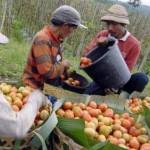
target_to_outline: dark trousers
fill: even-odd
[[[134,91],[142,92],[147,84],[148,84],[149,79],[148,78],[146,74],[141,72],[139,73],[132,74],[131,78],[130,79],[122,88],[118,89],[120,91],[122,90],[128,92],[130,94]],[[93,95],[91,94],[96,95],[106,95],[105,90],[103,87],[100,87],[102,86],[94,82],[90,83],[90,85],[86,88],[85,93],[86,94]]]

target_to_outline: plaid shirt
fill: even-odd
[[[23,81],[25,85],[28,85],[34,88],[42,88],[44,83],[45,82],[49,81],[53,81],[59,77],[61,77],[60,76],[62,69],[61,60],[62,62],[62,54],[60,46],[61,45],[61,41],[51,30],[50,26],[45,26],[44,28],[35,35],[28,58],[27,63],[24,70],[23,77]]]

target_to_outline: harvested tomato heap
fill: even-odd
[[[33,90],[33,89],[27,86],[28,87],[20,87],[18,88],[14,86],[4,83],[3,83],[1,84],[0,85],[0,89],[1,91],[4,95],[6,99],[11,105],[14,111],[20,111],[24,105],[25,103],[26,105],[27,99],[29,95]]]
[[[126,106],[128,110],[129,108],[129,112],[130,111],[133,113],[139,113],[143,111],[144,107],[150,108],[150,97],[145,97],[144,99],[136,98],[132,98],[128,100],[127,101]]]
[[[0,91],[2,92],[6,99],[8,101],[12,108],[15,112],[19,112],[22,108],[23,110],[24,105],[27,103],[29,95],[30,95],[33,90],[32,88],[28,86],[24,87],[23,86],[18,88],[15,86],[9,85],[11,84],[1,83],[0,86]],[[36,128],[36,127],[41,125],[49,116],[52,110],[51,106],[48,104],[46,105],[41,107],[39,111],[33,124],[32,129]]]
[[[47,104],[47,105],[41,107],[38,113],[37,114],[37,115],[34,122],[32,126],[32,129],[34,129],[43,124],[48,118],[52,110],[52,107],[51,109],[50,105]]]
[[[70,85],[76,86],[80,86],[80,81],[72,78],[73,77],[69,77],[69,78],[65,80],[66,83]]]
[[[94,101],[90,101],[87,106],[83,103],[73,103],[68,101],[64,103],[63,107],[58,110],[57,113],[58,116],[68,118],[77,119],[82,118],[85,122],[85,128],[84,130],[86,134],[93,138],[103,142],[107,140],[108,140],[112,143],[121,147],[126,148],[130,150],[146,150],[146,148],[150,148],[150,139],[148,135],[147,131],[145,127],[143,127],[141,123],[136,123],[135,119],[127,113],[120,114],[114,113],[113,109],[109,108],[107,104],[103,103],[98,104]]]
[[[81,57],[80,63],[80,67],[83,68],[88,66],[92,64],[92,60],[86,57]]]

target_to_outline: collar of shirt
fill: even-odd
[[[129,37],[131,33],[127,30],[126,29],[126,34],[121,38],[120,39],[116,39],[116,43],[118,43],[118,40],[122,41],[126,41],[128,37]],[[108,36],[109,37],[111,37],[110,33]]]
[[[58,36],[52,31],[50,26],[46,26],[46,28],[45,28],[47,32],[48,32],[50,37],[53,37],[51,38],[55,41],[53,42],[59,43],[59,44],[63,42],[63,39],[62,38]]]
[[[129,36],[130,36],[130,32],[126,30],[126,34],[121,38],[117,40],[123,41],[126,41]]]

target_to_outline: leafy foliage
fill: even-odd
[[[70,137],[76,142],[81,145],[87,148],[90,148],[91,145],[96,144],[96,142],[91,140],[89,140],[89,139],[84,132],[84,121],[80,119],[74,120],[76,119],[71,119],[59,118],[59,121],[57,126],[61,129],[63,133],[64,133]]]
[[[22,31],[23,27],[23,23],[22,22],[18,20],[14,20],[12,26],[13,30],[12,31],[12,37],[18,41],[21,42],[23,39],[23,32],[22,34],[23,30]]]
[[[150,109],[146,108],[144,110],[144,114],[145,122],[146,122],[148,127],[150,128]]]
[[[81,145],[88,150],[106,150],[110,149],[117,150],[125,150],[125,149],[114,145],[108,142],[99,142],[94,140],[89,137],[84,133],[84,129],[85,125],[83,120],[79,119],[73,119],[59,118],[58,120],[58,124],[57,126],[63,133],[71,138],[77,143]]]

